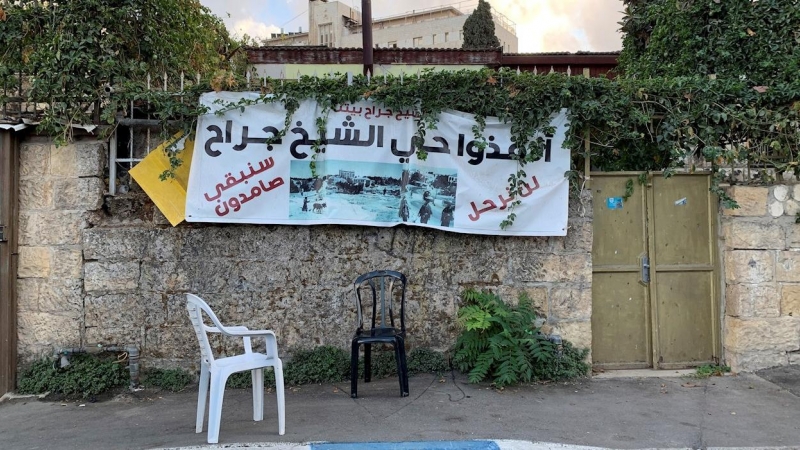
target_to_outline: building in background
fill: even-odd
[[[403,14],[373,20],[373,42],[380,48],[409,48],[460,49],[463,43],[462,29],[468,16],[477,6],[477,0],[466,0],[452,5],[416,10]],[[359,10],[338,1],[316,0],[309,0],[309,30],[275,34],[264,42],[264,46],[315,46],[320,45],[332,48],[362,48],[362,27],[361,14]],[[518,39],[516,35],[516,24],[493,9],[492,13],[495,25],[495,33],[505,53],[516,53],[518,49]]]

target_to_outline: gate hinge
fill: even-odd
[[[0,225],[0,242],[4,242],[8,240],[6,238],[5,235],[5,227],[4,225]]]

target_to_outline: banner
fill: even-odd
[[[503,231],[499,226],[508,216],[512,200],[508,194],[509,176],[518,170],[518,163],[509,156],[516,149],[511,140],[511,126],[488,117],[483,135],[488,146],[481,152],[472,129],[477,124],[472,115],[453,111],[441,113],[436,130],[427,130],[423,144],[428,159],[421,161],[415,153],[416,118],[413,110],[396,111],[368,101],[342,106],[328,113],[323,150],[312,160],[314,142],[318,139],[316,120],[323,116],[321,107],[313,101],[303,101],[291,119],[289,132],[278,142],[267,145],[267,139],[277,135],[284,126],[286,112],[280,103],[253,105],[216,114],[226,103],[258,98],[258,93],[205,93],[200,101],[212,111],[198,119],[186,204],[186,221],[301,225],[332,224],[392,227],[401,223],[463,233],[532,236],[566,236],[568,209],[568,181],[564,175],[570,168],[570,152],[563,147],[567,125],[565,110],[553,118],[554,136],[547,136],[547,149],[540,161],[523,166],[526,173],[514,224]]]

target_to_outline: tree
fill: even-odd
[[[495,34],[495,25],[491,13],[491,6],[484,0],[479,0],[479,5],[467,19],[464,24],[463,31],[464,41],[461,49],[472,49],[476,50],[489,49],[495,49],[501,46],[499,41]]]
[[[223,78],[217,71],[231,68],[231,52],[238,44],[232,40],[222,22],[197,0],[129,0],[122,2],[91,0],[56,2],[43,2],[36,0],[22,0],[0,3],[0,84],[14,86],[18,82],[25,86],[26,101],[49,105],[41,119],[40,132],[63,136],[70,131],[70,123],[92,123],[91,104],[103,104],[102,117],[111,124],[119,106],[114,100],[133,93],[131,89],[121,89],[131,83],[145,84],[149,74],[156,81],[167,75],[170,80],[178,80],[182,71],[191,78],[198,74]],[[106,95],[111,86],[117,87],[117,94],[110,100]],[[130,104],[127,98],[122,105]]]

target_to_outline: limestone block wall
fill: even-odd
[[[526,291],[548,319],[545,330],[557,333],[581,347],[591,347],[591,280],[592,214],[590,197],[571,198],[568,236],[531,238],[466,235],[403,226],[392,228],[330,226],[309,227],[185,224],[172,228],[136,185],[126,195],[103,196],[104,145],[91,142],[56,148],[45,143],[30,142],[23,145],[22,170],[20,272],[20,357],[23,363],[62,347],[98,343],[140,346],[145,366],[194,368],[198,361],[198,346],[185,309],[185,292],[196,293],[208,301],[223,321],[276,330],[282,351],[325,344],[348,348],[355,322],[352,282],[361,273],[381,268],[400,270],[409,276],[407,319],[409,348],[426,347],[447,351],[457,337],[456,316],[460,293],[467,287],[493,289],[509,301]],[[236,344],[222,340],[216,346],[223,351]]]
[[[20,357],[26,359],[43,354],[51,354],[54,347],[80,345],[83,339],[84,312],[83,307],[84,288],[83,271],[83,232],[89,225],[89,215],[102,208],[105,185],[102,177],[105,167],[106,146],[94,141],[82,142],[67,146],[57,147],[46,140],[33,139],[23,143],[20,148],[19,239],[18,296],[18,336]]]
[[[800,206],[800,185],[779,185],[770,187],[755,187],[735,186],[730,189],[730,195],[741,205],[739,209],[722,211],[721,232],[725,280],[724,347],[727,362],[734,371],[750,371],[768,367],[800,363],[800,224],[795,223]]]

